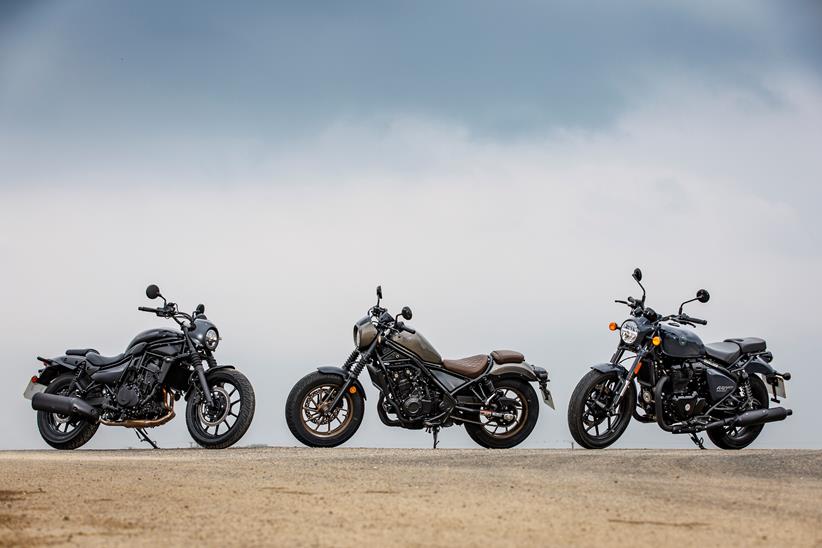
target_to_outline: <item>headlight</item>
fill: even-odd
[[[639,333],[639,329],[637,324],[633,321],[629,320],[624,323],[621,328],[620,333],[622,340],[625,344],[633,344],[637,339]]]
[[[204,343],[206,347],[210,350],[215,350],[219,342],[219,335],[215,329],[210,329],[205,333]]]
[[[361,337],[361,330],[358,325],[355,325],[353,331],[353,335],[355,347],[358,348],[360,347]]]

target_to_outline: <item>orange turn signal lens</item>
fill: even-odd
[[[655,346],[659,346],[661,343],[661,337],[657,336],[654,336],[652,340],[653,345]]]
[[[349,392],[352,394],[354,394],[358,391],[357,390],[356,386],[352,386],[349,388]]]
[[[609,330],[612,331],[616,331],[618,328],[618,324],[615,322],[611,322],[609,325]]]

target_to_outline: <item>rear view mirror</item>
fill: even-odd
[[[642,272],[640,268],[635,268],[632,277],[639,283],[642,279]]]
[[[383,298],[381,286],[379,284],[376,289],[376,294],[379,300]]]
[[[696,295],[697,300],[702,303],[707,303],[710,299],[710,295],[708,291],[704,289],[699,289]]]
[[[146,289],[146,294],[147,298],[151,299],[155,299],[160,296],[160,291],[157,285],[153,284],[150,284]]]
[[[204,304],[198,304],[195,310],[195,314],[203,314],[205,310],[205,308]]]
[[[405,320],[411,320],[412,318],[412,313],[411,309],[407,306],[406,306],[402,308],[401,314]]]

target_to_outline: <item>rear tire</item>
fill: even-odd
[[[754,442],[761,432],[765,425],[761,424],[737,429],[735,434],[732,428],[721,427],[711,428],[706,431],[709,438],[714,445],[721,449],[728,450],[739,450],[744,448]],[[769,406],[769,393],[763,381],[757,376],[751,375],[750,380],[754,403],[753,409],[767,409]]]
[[[608,400],[615,392],[621,388],[622,382],[616,372],[603,373],[592,369],[578,383],[571,397],[568,409],[568,425],[573,439],[582,447],[588,449],[602,449],[608,447],[619,439],[629,424],[636,402],[636,389],[633,381],[623,397],[615,414],[608,418],[606,411],[595,405],[594,400],[601,401]],[[599,434],[600,426],[606,429],[605,434]]]
[[[520,405],[517,409],[524,415],[517,418],[512,430],[497,434],[490,432],[488,428],[494,428],[495,423],[488,421],[485,426],[465,422],[465,429],[469,436],[480,446],[492,449],[502,449],[511,448],[523,442],[531,433],[535,427],[539,416],[539,398],[531,385],[523,380],[512,378],[508,378],[494,381],[495,390],[502,390],[516,395]]]
[[[37,411],[37,426],[43,440],[51,447],[61,450],[74,450],[86,444],[95,434],[99,426],[99,422],[93,424],[83,419],[72,420],[67,417],[44,411]],[[74,377],[72,373],[64,373],[53,380],[46,389],[44,393],[63,395],[68,395],[68,388]],[[62,432],[62,428],[67,429]]]
[[[292,389],[287,399],[285,410],[286,421],[290,431],[298,441],[310,447],[335,447],[341,445],[353,436],[361,424],[364,413],[364,395],[358,391],[353,394],[349,391],[345,393],[335,412],[329,416],[323,415],[319,408],[322,402],[326,401],[342,387],[344,380],[338,376],[315,371],[299,380]]]

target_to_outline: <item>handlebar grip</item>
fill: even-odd
[[[415,334],[417,332],[412,328],[408,327],[402,322],[397,322],[396,325],[397,328],[402,331],[405,331],[411,334]]]
[[[149,307],[145,307],[141,306],[137,308],[140,311],[157,313],[158,311],[158,309]]]
[[[691,317],[689,320],[690,321],[697,324],[703,325],[707,325],[708,322],[707,321],[702,319],[696,318]]]

